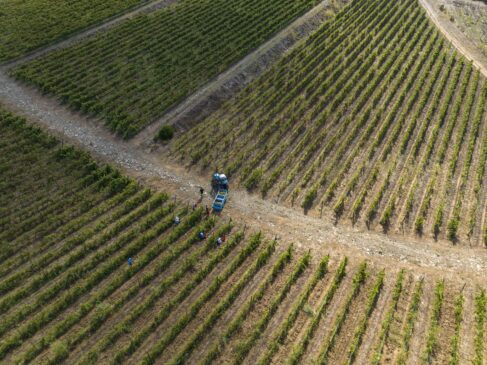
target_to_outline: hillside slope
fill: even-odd
[[[182,0],[169,7],[138,16],[90,39],[62,50],[55,51],[45,56],[14,69],[13,73],[17,78],[34,84],[44,92],[52,93],[73,108],[95,115],[104,120],[109,128],[125,137],[132,137],[145,126],[164,114],[169,108],[176,104],[251,51],[318,2],[316,0],[282,1],[243,0],[223,1]]]
[[[110,167],[97,164],[89,155],[63,143],[0,108],[0,243],[2,264],[0,268],[0,363],[44,363],[48,364],[189,363],[275,364],[290,363],[417,363],[421,361],[434,363],[483,362],[487,348],[484,344],[486,301],[485,291],[473,280],[465,284],[458,277],[445,279],[438,275],[381,266],[352,257],[322,255],[268,239],[263,234],[250,232],[242,225],[213,216],[206,217],[202,209],[189,210],[187,205],[171,199],[164,192],[151,192]],[[224,236],[226,240],[218,246],[216,238]],[[197,234],[202,231],[207,234],[203,241]],[[179,225],[173,220],[177,214],[180,218]]]
[[[0,62],[20,56],[39,47],[67,36],[79,30],[90,26],[143,3],[148,0],[97,0],[59,1],[51,2],[40,0],[25,1],[19,0],[6,0],[1,3],[0,18]]]
[[[174,142],[172,148],[174,155],[189,164],[208,170],[221,169],[248,189],[290,205],[299,205],[312,213],[381,230],[432,236],[483,246],[487,243],[487,211],[486,189],[487,127],[485,114],[486,82],[477,70],[453,49],[430,22],[417,0],[384,1],[380,0],[358,0],[345,8],[271,69],[211,116]]]

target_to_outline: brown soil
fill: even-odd
[[[218,361],[222,363],[231,363],[235,356],[240,345],[247,340],[255,329],[255,325],[260,319],[273,300],[275,296],[280,290],[291,273],[294,267],[295,262],[292,262],[287,265],[273,284],[273,285],[268,288],[262,299],[257,302],[253,309],[246,318],[237,332],[226,345]],[[243,297],[246,299],[250,297],[250,294]],[[229,323],[228,321],[222,323]]]
[[[464,290],[464,295],[463,316],[462,324],[460,330],[460,338],[466,338],[473,339],[475,331],[475,310],[474,303],[475,293],[475,289],[468,286],[466,286]],[[460,346],[460,363],[467,363],[471,361],[474,357],[475,351],[473,347],[473,341],[469,340],[470,341],[461,341]]]
[[[347,314],[340,330],[337,334],[334,343],[330,349],[328,359],[328,363],[333,364],[339,364],[346,363],[350,346],[358,324],[364,315],[365,306],[367,302],[368,295],[374,284],[375,276],[374,274],[370,274],[366,281],[361,287],[359,292],[356,297],[352,300]],[[343,305],[338,312],[340,315],[344,309]],[[328,334],[325,341],[328,341],[330,334]],[[334,321],[331,328],[335,327],[335,321]]]
[[[257,250],[254,254],[247,258],[245,262],[233,273],[227,281],[223,283],[215,295],[207,302],[202,307],[197,314],[186,326],[167,349],[163,353],[161,359],[166,361],[176,354],[177,348],[185,342],[198,328],[203,322],[212,312],[219,303],[221,299],[225,297],[244,274],[261,250]],[[163,337],[163,334],[168,332],[181,316],[187,312],[191,306],[208,287],[208,285],[211,281],[206,280],[198,286],[201,291],[194,292],[180,305],[179,305],[156,331],[152,333],[132,357],[131,361],[138,362],[150,349],[153,344]],[[268,264],[260,269],[250,282],[246,284],[245,288],[234,303],[233,308],[238,308],[244,299],[254,291],[276,258],[278,254],[274,253]],[[212,271],[216,274],[222,273],[223,271],[218,272]],[[156,309],[161,307],[156,305]]]

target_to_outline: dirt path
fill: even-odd
[[[420,267],[429,272],[456,279],[460,278],[476,280],[487,273],[487,252],[482,249],[451,246],[447,241],[439,242],[425,239],[421,240],[391,235],[389,236],[352,227],[338,226],[313,216],[305,216],[301,212],[266,201],[242,191],[232,191],[229,204],[225,209],[224,214],[257,230],[261,229],[270,235],[278,236],[284,242],[296,242],[296,247],[305,250],[312,249],[319,256],[328,253],[342,254],[371,259],[382,264],[397,265],[414,269]],[[0,102],[22,115],[44,126],[51,132],[65,140],[86,149],[102,160],[116,165],[128,174],[140,181],[152,186],[158,187],[177,195],[179,199],[193,203],[198,196],[197,186],[208,186],[207,179],[191,174],[183,168],[161,160],[148,151],[117,138],[108,133],[98,121],[89,120],[60,106],[56,100],[41,95],[36,90],[19,84],[0,71]],[[205,204],[211,202],[205,198]]]
[[[83,39],[94,35],[99,32],[104,31],[117,25],[123,21],[130,19],[139,14],[153,11],[160,8],[165,7],[177,2],[177,0],[156,0],[154,1],[146,2],[139,6],[129,9],[124,13],[115,15],[107,19],[100,24],[89,27],[71,35],[69,38],[57,41],[52,44],[45,46],[33,51],[25,56],[20,57],[6,62],[2,64],[3,67],[10,68],[38,57],[55,50],[69,46]]]
[[[301,40],[314,31],[322,24],[330,8],[330,0],[325,0],[293,22],[255,50],[221,74],[211,80],[207,84],[168,112],[162,117],[147,127],[134,138],[134,143],[147,145],[151,143],[158,130],[161,126],[169,123],[174,125],[179,129],[184,130],[202,120],[213,112],[225,101],[229,99],[266,70],[279,58],[286,53]]]
[[[435,0],[419,0],[419,2],[424,8],[430,18],[442,33],[455,47],[458,51],[464,55],[467,59],[472,61],[475,66],[480,69],[481,73],[487,77],[487,59],[478,48],[474,45],[472,41],[465,36],[450,20],[447,15],[446,15],[439,10],[439,3]]]

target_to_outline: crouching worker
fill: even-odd
[[[180,219],[179,216],[176,216],[174,219],[174,224],[177,225],[180,223]]]
[[[204,232],[202,231],[198,233],[198,238],[199,236],[200,240],[204,240],[206,237]]]

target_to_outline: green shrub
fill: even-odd
[[[166,125],[162,126],[157,135],[157,139],[163,141],[167,141],[172,139],[174,135],[174,127],[170,125]]]

